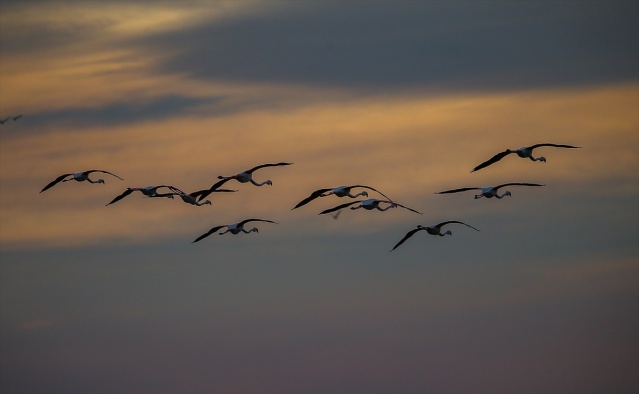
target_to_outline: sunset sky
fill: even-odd
[[[0,119],[23,114],[0,125],[0,392],[8,393],[639,393],[639,1],[104,1],[0,1]],[[199,207],[135,193],[112,205],[105,205],[128,187],[170,184],[189,193],[212,186],[220,175],[231,175],[263,163],[293,162],[292,166],[258,169],[254,179],[274,183],[260,187],[229,180],[224,186],[238,192],[211,194],[212,204]],[[329,195],[292,211],[293,206],[318,188],[367,184],[423,216],[398,207],[384,212],[344,209],[336,220],[320,211],[353,200]],[[470,170],[496,153],[539,143],[571,144],[582,149],[537,148],[546,163],[511,156],[475,173]],[[474,192],[440,195],[435,192],[456,188],[492,186],[509,182],[540,183],[545,187],[510,187],[511,197],[474,200]],[[256,223],[260,233],[212,236],[193,244],[193,240],[213,227],[249,218],[269,219],[279,224]],[[432,236],[421,231],[390,253],[391,248],[412,228],[450,220],[464,221],[481,231],[451,223],[452,236]],[[39,193],[56,176],[92,169],[107,170],[125,179],[94,173],[106,183],[66,182]]]

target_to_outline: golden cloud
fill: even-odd
[[[210,220],[211,225],[242,220],[247,215],[294,221],[299,226],[310,214],[345,201],[332,198],[320,199],[292,214],[289,208],[317,188],[359,183],[373,186],[402,204],[424,211],[446,203],[432,193],[448,188],[491,185],[511,181],[539,182],[570,187],[581,184],[593,185],[613,175],[631,180],[637,167],[635,86],[610,86],[588,89],[429,98],[412,97],[325,102],[275,110],[248,110],[222,116],[200,117],[177,117],[157,122],[88,128],[51,130],[45,135],[29,135],[3,140],[0,176],[2,195],[2,244],[81,241],[118,238],[137,239],[195,232],[187,222],[177,219],[185,213],[215,211],[222,223]],[[214,207],[178,207],[177,202],[139,200],[134,195],[111,207],[102,206],[125,188],[168,183],[190,192],[209,187],[219,175],[231,175],[265,162],[294,161],[294,166],[261,169],[255,173],[256,180],[273,179],[274,186],[258,188],[230,181],[226,186],[240,191],[231,195],[212,195],[214,202],[225,206],[223,213]],[[543,164],[511,157],[471,175],[470,168],[499,151],[545,141],[581,145],[580,151],[543,148],[549,163]],[[107,185],[65,183],[39,195],[39,189],[59,174],[96,168],[114,172],[127,180],[107,179]],[[391,211],[382,216],[369,212],[349,212],[341,217],[339,231],[349,231],[370,220],[408,220],[409,212]],[[333,221],[312,221],[311,231],[321,231]]]

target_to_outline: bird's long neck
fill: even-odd
[[[448,235],[452,235],[452,231],[450,230],[445,231],[447,232],[441,233],[441,231],[438,235],[442,237]]]
[[[531,155],[529,156],[530,160],[535,161],[540,161],[545,163],[546,161],[545,157],[541,156],[537,158],[536,158]]]
[[[254,232],[259,232],[259,230],[258,229],[254,227],[255,228],[253,228],[249,230],[247,230],[243,228],[242,229],[241,231],[248,234]]]
[[[269,180],[267,180],[263,182],[259,183],[252,179],[252,178],[249,180],[253,185],[258,186],[262,186],[266,184],[269,185],[273,183]]]
[[[368,193],[364,191],[363,191],[356,194],[351,194],[350,192],[346,195],[351,198],[355,198],[359,196],[368,196]]]
[[[502,195],[496,194],[495,195],[496,198],[501,199],[506,196],[510,196],[512,194],[508,192],[504,192]]]
[[[377,208],[377,209],[381,211],[385,211],[389,209],[397,207],[396,205],[392,204],[390,205],[385,208],[383,208],[378,205]]]
[[[102,179],[94,180],[96,181],[89,179],[91,178],[87,178],[86,180],[91,183],[104,183],[104,180]]]

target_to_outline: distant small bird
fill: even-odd
[[[339,215],[341,214],[342,210],[338,210],[335,214],[332,215],[333,219],[338,219]]]
[[[481,194],[477,194],[473,197],[476,199],[483,197],[490,198],[495,197],[500,199],[506,196],[511,196],[511,191],[506,191],[501,195],[498,194],[498,189],[508,186],[544,186],[546,185],[531,183],[506,183],[497,186],[480,188],[481,187],[468,187],[456,189],[449,190],[435,193],[436,194],[446,194],[453,193],[462,192],[470,190],[481,190]]]
[[[174,198],[175,192],[163,193],[158,193],[158,189],[163,188],[167,188],[170,190],[171,186],[165,185],[158,186],[150,186],[137,188],[127,188],[123,193],[116,197],[110,202],[106,204],[107,206],[115,203],[119,201],[129,195],[135,191],[141,192],[144,196],[151,197],[164,197],[172,199]]]
[[[15,115],[12,119],[14,120],[12,121],[17,121],[19,119],[24,115],[20,114],[16,116]]]
[[[4,119],[0,119],[0,125],[2,125],[10,119],[11,119],[11,117],[7,117]]]
[[[172,186],[168,187],[173,191],[173,195],[177,195],[181,198],[183,202],[193,205],[198,206],[208,205],[212,205],[210,200],[201,201],[203,195],[208,195],[213,192],[235,192],[238,190],[220,189],[213,190],[207,189],[201,190],[188,194]]]
[[[259,165],[243,172],[230,176],[218,176],[218,179],[234,179],[241,183],[251,182],[254,186],[261,186],[265,184],[272,185],[272,180],[267,180],[261,183],[256,182],[252,177],[252,173],[257,170],[262,168],[276,166],[286,166],[291,165],[294,163],[282,162],[281,163],[265,164]]]
[[[259,232],[258,228],[254,227],[249,230],[244,229],[244,225],[249,222],[256,222],[254,221],[273,223],[277,224],[278,223],[270,220],[253,218],[251,219],[247,219],[237,223],[233,224],[224,225],[216,226],[212,228],[206,233],[202,235],[195,239],[192,243],[197,242],[205,238],[221,229],[226,227],[225,231],[219,233],[218,235],[222,235],[230,232],[231,234],[236,235],[242,232],[244,233]]]
[[[40,192],[41,193],[55,185],[60,182],[67,182],[73,180],[80,182],[85,181],[92,183],[105,183],[104,179],[92,180],[89,177],[89,175],[94,172],[99,172],[111,175],[121,180],[124,180],[116,175],[110,172],[102,170],[89,170],[82,172],[65,174],[61,175],[57,178],[44,187]],[[72,178],[65,179],[70,176]]]
[[[479,170],[499,161],[500,160],[510,154],[515,153],[521,158],[528,158],[533,161],[539,161],[546,162],[545,157],[540,157],[536,158],[532,156],[532,153],[535,148],[546,146],[561,148],[580,148],[580,147],[569,145],[564,145],[548,143],[540,143],[542,144],[531,145],[533,146],[523,147],[515,150],[507,149],[502,152],[497,154],[490,159],[480,164],[474,168],[471,172],[474,172]]]
[[[462,222],[458,221],[446,221],[433,226],[428,226],[416,225],[418,227],[408,232],[391,250],[392,251],[394,250],[411,237],[416,233],[423,230],[427,232],[428,234],[433,235],[443,236],[448,235],[452,235],[452,231],[448,230],[442,234],[441,229],[444,225],[454,223],[461,224],[471,228],[477,231],[481,231],[474,227]]]
[[[334,188],[327,188],[319,189],[311,193],[311,195],[307,197],[298,203],[293,209],[295,209],[305,205],[317,198],[324,197],[332,195],[339,197],[346,197],[355,198],[359,196],[363,196],[368,197],[368,193],[366,191],[362,191],[356,194],[351,194],[351,190],[354,188],[365,188],[376,192],[388,199],[388,197],[376,189],[372,187],[363,185],[352,185],[350,186],[342,186]]]
[[[401,207],[416,213],[421,214],[422,213],[397,203],[390,200],[382,200],[373,198],[373,199],[362,200],[354,201],[348,203],[342,204],[337,206],[323,211],[319,213],[319,215],[334,212],[339,210],[350,206],[356,204],[361,204],[359,205],[350,207],[350,209],[354,210],[362,208],[367,210],[371,210],[376,209],[380,211],[385,211],[391,208]],[[380,203],[386,203],[391,204],[385,208],[380,207]]]

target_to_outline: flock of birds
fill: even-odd
[[[186,193],[172,185],[164,185],[126,188],[121,194],[113,198],[107,205],[112,205],[137,191],[148,198],[166,198],[173,199],[177,196],[185,203],[197,206],[212,205],[211,201],[205,198],[215,192],[237,192],[234,190],[221,188],[225,183],[234,180],[240,183],[250,183],[256,186],[272,185],[272,181],[257,182],[253,177],[254,172],[262,168],[288,166],[294,164],[287,162],[262,164],[230,176],[218,176],[218,181],[207,189]],[[378,193],[383,198],[370,198],[363,200],[355,200],[321,211],[319,215],[332,213],[336,219],[342,209],[359,210],[357,209],[386,211],[392,208],[400,207],[418,214],[423,213],[398,203],[371,186],[357,184],[353,185],[318,189],[296,204],[292,209],[296,209],[306,205],[319,198],[334,196],[341,198],[347,197],[353,199],[360,196],[369,197],[367,190]],[[577,146],[547,143],[542,143],[513,150],[509,149],[499,153],[475,167],[471,172],[477,171],[496,163],[511,154],[534,161],[546,162],[545,157],[533,157],[533,150],[540,147],[571,148],[581,148]],[[216,225],[191,242],[196,243],[214,234],[222,235],[228,233],[233,234],[259,232],[257,226],[247,229],[244,225],[254,222],[278,224],[272,220],[257,218],[249,218],[233,224]],[[487,187],[465,187],[438,192],[435,194],[448,194],[476,190],[480,191],[473,198],[501,198],[512,195],[509,190],[499,194],[499,189],[510,186],[542,187],[542,184],[513,182]],[[450,224],[459,224],[479,232],[478,228],[454,219],[429,226],[419,225],[406,233],[402,239],[390,250],[393,251],[418,232],[423,231],[430,235],[440,236],[453,235],[451,230],[442,231],[443,227]],[[94,169],[75,173],[62,174],[46,185],[40,192],[41,193],[58,184],[71,181],[95,183],[105,183],[104,179],[91,179],[90,175],[96,173],[108,174],[123,181],[118,175],[104,170]],[[352,189],[367,189],[358,192]]]

